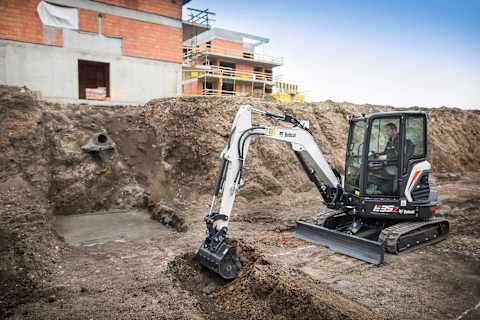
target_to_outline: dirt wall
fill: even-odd
[[[346,115],[391,110],[391,107],[328,102],[284,105],[267,101],[233,98],[183,98],[155,100],[145,106],[131,107],[96,107],[85,105],[66,105],[50,104],[39,100],[29,90],[2,86],[0,99],[3,153],[0,159],[2,170],[2,181],[19,175],[49,201],[54,214],[72,214],[111,208],[145,207],[149,198],[157,201],[175,198],[186,199],[210,192],[216,175],[220,153],[227,141],[232,120],[239,106],[246,103],[275,112],[292,114],[299,119],[308,120],[316,140],[333,167],[343,171],[347,130]],[[435,174],[442,173],[460,174],[480,170],[480,147],[477,143],[480,135],[480,111],[466,111],[445,108],[428,110],[429,124],[429,156]],[[240,195],[251,198],[280,193],[286,190],[294,192],[307,190],[313,187],[300,168],[292,152],[281,142],[256,139],[252,142],[245,175],[246,183]],[[85,152],[81,148],[93,134],[105,128],[116,145],[116,149],[95,154]]]

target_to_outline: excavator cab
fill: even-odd
[[[420,112],[390,112],[386,113],[379,113],[350,119],[350,124],[345,165],[345,177],[344,192],[357,198],[378,198],[407,200],[405,193],[406,183],[415,164],[426,161],[427,147],[426,139],[427,135],[426,118],[425,114]],[[429,170],[424,170],[422,185],[415,189],[416,200],[427,200],[430,195],[430,189],[428,183]]]
[[[345,165],[344,196],[346,204],[355,206],[357,215],[367,218],[377,218],[381,212],[382,219],[389,218],[397,220],[406,219],[410,220],[412,215],[418,218],[427,218],[433,215],[432,207],[436,206],[436,192],[430,190],[428,179],[431,165],[426,161],[427,151],[427,120],[424,112],[386,112],[351,118],[348,139]],[[400,207],[412,207],[413,211],[406,208],[399,212]],[[387,210],[389,205],[393,206],[391,211]]]

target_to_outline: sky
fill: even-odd
[[[284,79],[297,83],[305,93],[308,101],[332,100],[359,103],[384,104],[400,107],[418,106],[431,107],[445,106],[480,109],[480,0],[348,0],[314,1],[300,0],[268,1],[193,0],[185,7],[207,8],[216,13],[214,26],[270,38],[270,43],[259,50],[263,53],[284,58],[284,66],[274,69],[274,74],[282,75]]]

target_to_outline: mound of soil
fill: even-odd
[[[252,247],[242,241],[237,241],[236,248],[242,261],[242,269],[236,279],[230,282],[222,279],[217,275],[201,267],[192,254],[187,254],[176,258],[169,266],[169,271],[184,289],[196,296],[199,302],[199,306],[208,319],[328,319],[380,319],[377,315],[367,308],[344,297],[325,287],[325,285],[298,271],[264,260]]]

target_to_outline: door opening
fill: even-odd
[[[79,94],[79,99],[98,100],[107,100],[110,96],[110,88],[109,63],[96,62],[94,61],[78,60],[78,72]]]

